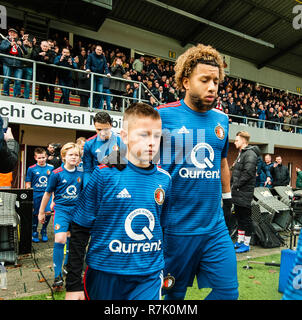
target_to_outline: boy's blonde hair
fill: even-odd
[[[60,153],[61,155],[62,160],[65,164],[65,159],[67,151],[71,149],[76,149],[78,152],[79,156],[81,156],[81,152],[80,148],[76,143],[70,142],[65,144],[64,144],[62,148]]]
[[[239,136],[245,139],[247,143],[249,142],[250,138],[250,134],[246,131],[241,131],[237,132],[236,136]]]

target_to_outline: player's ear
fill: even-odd
[[[121,129],[120,134],[120,136],[124,144],[127,145],[128,143],[128,133],[125,129]]]
[[[182,81],[183,86],[187,91],[189,88],[189,78],[185,77],[184,77]]]

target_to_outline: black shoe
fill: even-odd
[[[54,291],[58,291],[62,290],[63,286],[63,282],[64,284],[63,279],[61,275],[57,277],[57,279],[56,277],[52,286],[54,290]]]

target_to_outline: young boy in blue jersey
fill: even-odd
[[[230,207],[231,198],[230,173],[227,159],[228,145],[229,120],[227,115],[214,108],[219,84],[224,78],[224,72],[223,59],[213,47],[200,44],[189,49],[177,59],[175,67],[175,78],[178,88],[185,90],[185,98],[179,101],[159,106],[157,109],[161,116],[163,129],[163,137],[161,145],[160,162],[162,168],[169,172],[172,178],[171,205],[170,213],[174,223],[169,223],[165,229],[164,246],[165,266],[164,275],[169,274],[175,278],[175,285],[169,290],[162,291],[166,300],[184,300],[187,288],[192,285],[196,276],[199,288],[213,288],[206,299],[217,300],[238,299],[237,267],[235,250],[227,229],[221,204],[221,200]],[[108,165],[112,162],[109,155],[106,161]]]
[[[112,131],[112,120],[111,116],[107,113],[102,111],[97,113],[94,118],[94,125],[96,130],[96,134],[90,138],[86,140],[84,147],[83,159],[84,179],[84,187],[85,187],[95,167],[99,165],[104,157],[108,155],[113,151],[119,150],[121,147],[121,140],[119,136]]]
[[[61,150],[61,157],[64,163],[60,167],[54,170],[51,175],[40,206],[39,215],[39,221],[44,224],[45,220],[45,208],[53,192],[54,196],[55,209],[54,220],[54,229],[55,239],[53,252],[54,278],[53,288],[56,290],[60,290],[63,285],[62,269],[64,253],[64,247],[67,243],[67,252],[64,264],[67,264],[68,257],[69,229],[73,212],[79,195],[82,189],[83,177],[83,172],[77,168],[80,157],[80,149],[76,143],[66,143]]]
[[[27,171],[25,182],[25,189],[33,188],[33,208],[32,231],[32,241],[36,243],[40,242],[39,235],[37,230],[38,226],[38,218],[39,210],[42,198],[46,189],[48,180],[50,175],[54,168],[52,165],[46,163],[47,157],[46,150],[42,148],[36,148],[34,151],[34,158],[37,162],[36,164],[29,167]],[[41,236],[43,242],[48,242],[47,227],[51,217],[51,198],[45,209],[46,214],[46,218],[41,230]]]
[[[105,165],[99,165],[94,171],[88,183],[80,196],[73,218],[69,258],[67,268],[68,272],[66,280],[66,300],[81,300],[85,299],[98,300],[161,300],[162,272],[164,265],[162,246],[163,242],[163,227],[167,224],[171,181],[170,175],[164,170],[151,163],[159,148],[162,133],[160,116],[155,109],[145,103],[134,103],[125,111],[121,133],[121,138],[127,147],[127,151],[124,159],[125,167],[121,172],[115,167],[110,168]],[[91,238],[86,258],[87,267],[84,278],[84,287],[82,283],[82,269],[85,250],[90,235]]]

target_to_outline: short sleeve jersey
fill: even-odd
[[[49,164],[44,165],[46,166],[41,166],[37,164],[34,165],[29,167],[27,171],[25,182],[31,182],[31,187],[33,188],[34,192],[45,192],[47,186],[48,180],[54,168],[54,166]]]
[[[172,178],[172,191],[171,195],[172,199],[171,215],[174,219],[167,228],[166,232],[171,234],[188,235],[194,235],[210,233],[224,218],[221,206],[222,189],[221,182],[221,159],[227,157],[228,147],[228,135],[229,129],[228,116],[222,112],[216,109],[211,110],[203,113],[194,111],[190,108],[189,108],[183,100],[156,107],[162,119],[163,133],[163,137],[161,146],[160,163],[162,168],[169,172]]]
[[[83,179],[83,172],[76,167],[73,171],[68,171],[63,165],[53,171],[51,175],[47,186],[46,191],[50,193],[54,192],[54,201],[56,205],[73,206],[76,204],[79,195],[82,189]]]

